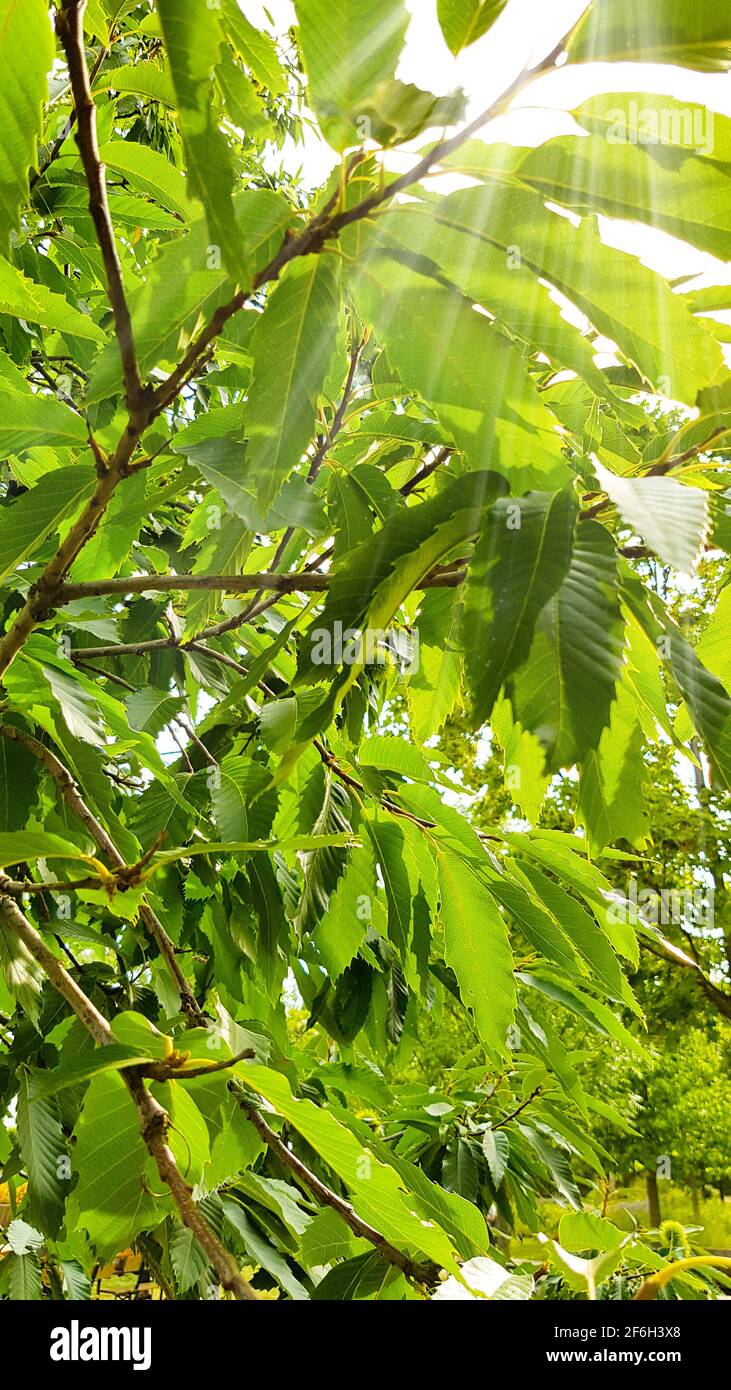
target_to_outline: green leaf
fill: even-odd
[[[615,402],[605,374],[596,367],[591,342],[563,317],[547,286],[540,281],[531,266],[523,264],[520,245],[506,241],[504,232],[496,245],[480,232],[478,241],[471,216],[461,217],[458,203],[447,198],[440,203],[427,202],[391,207],[379,217],[378,236],[384,247],[393,247],[409,264],[416,265],[415,256],[433,263],[435,275],[440,272],[470,300],[479,303],[514,336],[527,344],[532,351],[538,348],[562,366],[577,372],[596,393]],[[496,229],[491,225],[488,232],[493,235]]]
[[[109,28],[102,0],[87,0],[84,15],[84,31],[101,40],[104,45],[108,45],[109,37]]]
[[[57,1101],[49,1097],[37,1098],[34,1088],[36,1075],[24,1067],[20,1070],[17,1120],[19,1144],[23,1164],[28,1175],[29,1193],[34,1218],[45,1233],[53,1237],[57,1236],[63,1217],[65,1197],[69,1187],[70,1173],[67,1142],[62,1131]]]
[[[304,453],[312,437],[318,397],[324,386],[336,340],[339,318],[338,276],[330,260],[324,256],[300,257],[273,290],[263,315],[259,318],[251,342],[254,364],[248,399],[247,431],[249,439],[244,482],[264,519],[283,484]]]
[[[102,331],[88,315],[73,307],[65,297],[30,279],[8,261],[0,256],[0,312],[67,334],[101,343],[105,340]]]
[[[364,740],[359,747],[358,758],[360,765],[391,771],[413,780],[431,782],[434,775],[423,753],[417,748],[394,736],[374,735]]]
[[[43,1290],[39,1257],[35,1250],[22,1255],[13,1254],[8,1257],[10,1266],[9,1281],[9,1298],[13,1301],[40,1301],[43,1297]]]
[[[87,442],[87,427],[82,417],[60,401],[48,396],[27,394],[13,391],[3,386],[0,395],[0,443],[5,453],[12,454],[38,445],[55,446],[85,446]]]
[[[373,905],[377,897],[377,886],[374,860],[370,844],[365,844],[351,853],[344,870],[313,933],[314,943],[332,981],[337,981],[356,955],[365,937],[373,912]]]
[[[404,1280],[375,1249],[362,1255],[343,1261],[330,1269],[315,1289],[314,1299],[318,1301],[364,1301],[378,1299],[386,1287],[396,1279]],[[397,1288],[396,1297],[402,1294],[402,1289]]]
[[[578,955],[562,926],[544,901],[531,890],[530,881],[522,876],[519,870],[513,869],[511,873],[489,874],[490,894],[508,910],[532,947],[571,975],[577,974],[580,968]]]
[[[731,253],[731,235],[723,211],[726,183],[725,167],[699,155],[676,149],[661,140],[659,156],[624,141],[610,128],[604,136],[562,136],[525,155],[518,175],[545,197],[583,213],[592,212],[647,223],[725,260]],[[716,138],[711,115],[707,112],[700,138],[713,147]],[[676,193],[679,178],[688,192],[688,201],[679,203]]]
[[[218,126],[216,109],[211,100],[211,73],[217,62],[220,34],[214,10],[193,0],[156,0],[174,87],[181,135],[186,154],[188,186],[192,197],[198,198],[204,204],[211,243],[219,247],[221,256],[232,276],[245,282],[248,277],[244,243],[235,215],[233,202],[234,174],[230,148]]]
[[[142,1138],[135,1107],[124,1082],[116,1071],[107,1071],[93,1078],[88,1089],[81,1118],[76,1130],[77,1140],[73,1155],[73,1167],[80,1176],[72,1198],[78,1224],[87,1231],[100,1259],[104,1259],[129,1245],[140,1231],[157,1226],[167,1213],[170,1200],[165,1196],[153,1198],[152,1193],[159,1192],[159,1176]]]
[[[570,492],[554,494],[533,493],[517,502],[501,499],[489,511],[469,565],[463,622],[467,677],[472,691],[475,724],[486,721],[505,681],[528,654],[538,615],[565,579],[571,562],[575,503]]]
[[[261,764],[237,755],[229,755],[221,763],[213,784],[212,796],[213,814],[217,828],[226,840],[264,839],[270,832],[277,807],[277,793],[268,789],[271,780],[270,775]]]
[[[88,582],[102,574],[111,578],[120,571],[149,516],[150,501],[147,496],[147,481],[146,474],[142,472],[126,480],[124,489],[116,490],[102,521],[73,564],[69,573],[70,582]],[[157,498],[155,490],[151,485],[152,495]]]
[[[209,1130],[202,1113],[188,1089],[177,1080],[163,1083],[153,1083],[151,1090],[170,1116],[170,1127],[168,1135],[168,1143],[179,1167],[193,1188],[202,1178],[203,1173],[210,1160]]]
[[[537,471],[560,465],[559,485],[565,480],[560,444],[553,418],[540,399],[528,375],[521,355],[465,297],[385,254],[375,242],[372,249],[367,242],[351,272],[351,283],[360,315],[374,327],[401,379],[408,388],[417,390],[465,456],[471,468],[481,468],[490,460],[508,472],[515,451],[524,448]]]
[[[677,630],[672,630],[669,640],[670,666],[674,677],[688,706],[696,727],[709,753],[725,787],[731,789],[731,698],[724,685],[704,667],[691,647]]]
[[[273,138],[274,133],[272,125],[265,113],[252,83],[248,77],[237,65],[227,51],[217,66],[216,73],[223,95],[228,116],[232,123],[248,135],[260,141]]]
[[[540,1130],[519,1122],[518,1127],[521,1134],[537,1154],[542,1163],[546,1166],[554,1182],[557,1191],[566,1202],[577,1211],[581,1206],[581,1198],[579,1190],[572,1178],[566,1152],[553,1144]]]
[[[19,230],[20,210],[29,197],[28,170],[36,163],[37,141],[41,134],[43,105],[47,97],[47,75],[53,63],[54,47],[48,8],[42,0],[0,0],[0,56],[4,77],[0,98],[0,129],[2,133],[2,149],[0,155],[0,249],[7,255],[10,234]]]
[[[567,578],[540,614],[528,662],[511,678],[510,696],[516,716],[523,727],[534,732],[545,746],[550,771],[582,759],[590,748],[596,748],[610,718],[611,707],[621,670],[624,635],[617,585],[616,556],[611,535],[594,521],[579,522],[571,565]]]
[[[176,93],[169,72],[154,61],[143,60],[108,69],[99,76],[94,84],[94,92],[101,90],[112,90],[124,94],[131,93],[153,101],[158,101],[169,107],[174,107],[176,103]]]
[[[600,134],[619,144],[634,144],[651,150],[658,145],[687,151],[700,157],[712,157],[718,162],[731,163],[731,118],[700,104],[688,104],[664,94],[641,92],[601,92],[584,102],[571,113],[580,125],[591,134]]]
[[[387,78],[378,84],[358,119],[358,123],[369,130],[369,138],[386,147],[413,139],[426,129],[439,129],[459,123],[465,115],[466,101],[464,93],[459,89],[449,95],[439,97],[412,84],[391,78]]]
[[[303,858],[304,886],[300,902],[294,918],[294,925],[298,938],[310,931],[327,907],[329,898],[345,868],[346,854],[327,845],[321,849]],[[347,790],[319,766],[306,786],[304,802],[300,809],[301,825],[317,836],[347,831],[350,827],[351,805]],[[308,805],[312,792],[317,810],[313,822]]]
[[[95,476],[91,468],[80,464],[52,470],[43,482],[0,511],[0,579],[10,575],[20,564],[31,556],[68,516],[77,510],[93,491]]]
[[[649,832],[649,824],[644,811],[645,771],[643,756],[644,736],[637,714],[637,706],[628,681],[622,679],[617,687],[617,699],[612,707],[610,723],[603,733],[597,749],[588,753],[580,781],[579,816],[586,828],[593,854],[598,854],[608,845],[624,840],[639,849],[644,848]]]
[[[156,736],[173,720],[181,708],[182,700],[165,691],[149,688],[136,691],[127,697],[126,705],[130,726],[134,729]]]
[[[438,0],[437,9],[439,21],[445,39],[450,50],[455,56],[485,34],[497,19],[505,8],[508,0]]]
[[[0,931],[0,969],[6,987],[12,999],[16,1000],[31,1021],[37,1026],[41,1008],[41,993],[43,982],[43,975],[24,943],[11,931]]]
[[[226,1217],[238,1234],[248,1254],[277,1281],[293,1301],[304,1301],[309,1299],[309,1293],[301,1282],[293,1273],[286,1260],[269,1240],[264,1236],[239,1203],[235,1202],[229,1198],[222,1198],[222,1206]]]
[[[209,1263],[192,1232],[180,1222],[175,1222],[169,1238],[169,1251],[176,1283],[181,1293],[185,1294],[207,1275],[209,1268]]]
[[[534,865],[524,864],[523,870],[540,900],[558,922],[599,983],[614,999],[621,1000],[636,1009],[633,997],[621,970],[614,952],[596,922],[574,898],[559,884],[550,879]]]
[[[206,1184],[210,1189],[254,1166],[265,1150],[265,1145],[251,1123],[246,1119],[237,1105],[231,1099],[229,1106],[222,1108],[222,1128],[216,1136],[211,1148],[211,1162],[205,1173]],[[199,1082],[188,1083],[197,1099]]]
[[[79,861],[86,857],[75,845],[52,833],[29,831],[24,830],[10,834],[0,834],[0,867],[21,862],[25,860],[34,861],[41,858],[57,858]]]
[[[39,665],[23,655],[18,660],[47,681],[53,699],[58,702],[63,719],[70,733],[79,739],[97,746],[104,745],[104,732],[99,717],[99,708],[90,691],[85,688],[78,678],[75,669],[70,673],[53,665]]]
[[[59,1265],[63,1275],[67,1298],[71,1301],[87,1301],[91,1299],[91,1284],[88,1276],[80,1264],[74,1260],[62,1260]]]
[[[221,23],[227,37],[241,58],[260,83],[275,95],[284,95],[287,91],[287,78],[277,55],[276,46],[269,34],[250,23],[239,7],[237,0],[222,0]]]
[[[318,117],[326,139],[338,151],[361,142],[358,120],[375,88],[385,79],[393,77],[403,44],[409,19],[403,0],[296,0],[299,45],[308,79],[308,100]]]
[[[637,61],[670,64],[697,69],[706,72],[722,72],[731,64],[731,32],[724,0],[699,0],[690,7],[681,0],[644,0],[641,12],[630,12],[622,0],[594,0],[576,26],[568,46],[569,62]]]
[[[340,1259],[347,1259],[367,1251],[366,1242],[356,1237],[338,1214],[332,1209],[324,1208],[308,1226],[301,1241],[300,1252],[305,1264],[311,1268],[331,1264]]]
[[[162,1060],[167,1054],[167,1050],[165,1036],[145,1016],[134,1010],[126,1010],[115,1017],[114,1027],[117,1038],[132,1051],[137,1051],[142,1055],[149,1054]]]
[[[407,865],[404,832],[394,819],[376,812],[365,824],[365,828],[372,842],[375,858],[380,868],[384,884],[388,908],[388,933],[401,959],[405,959],[409,939],[411,919],[411,887]]]
[[[555,178],[546,177],[547,146],[540,146],[540,160],[532,152],[520,156],[516,177],[535,184],[537,189],[510,187],[498,181],[502,167],[501,147],[474,146],[454,157],[464,171],[485,179],[485,186],[461,190],[431,204],[436,218],[480,238],[471,255],[478,255],[480,240],[504,248],[518,264],[549,281],[582,311],[600,332],[613,340],[650,385],[659,389],[659,393],[695,406],[698,391],[716,380],[722,370],[719,345],[660,276],[645,268],[636,259],[603,243],[596,227],[589,219],[577,226],[546,208],[543,199],[562,201],[562,191]],[[588,138],[575,140],[576,155],[571,157],[571,171],[584,158],[582,148],[590,143]]]
[[[436,847],[441,903],[440,916],[444,926],[444,950],[446,963],[454,970],[465,1003],[472,1011],[479,1036],[488,1051],[501,1057],[506,1055],[508,1030],[514,1018],[516,997],[513,973],[513,960],[506,925],[491,895],[463,860],[453,853]]]
[[[706,668],[719,679],[727,689],[731,683],[731,650],[728,642],[729,622],[731,622],[731,587],[726,586],[721,590],[709,619],[694,647],[696,655]]]
[[[495,1190],[500,1188],[507,1168],[509,1153],[509,1140],[505,1131],[488,1127],[483,1131],[482,1142],[483,1152],[488,1165],[493,1186]]]
[[[646,1057],[644,1046],[619,1021],[611,1009],[585,992],[577,989],[574,985],[560,984],[543,970],[540,974],[520,972],[518,978],[520,982],[542,994],[554,1003],[558,1003],[604,1036],[612,1037],[635,1056],[642,1058]]]
[[[190,219],[193,209],[187,194],[184,178],[163,154],[151,147],[128,140],[115,140],[102,145],[99,152],[100,158],[106,167],[123,176],[126,183],[186,220]]]
[[[418,743],[423,743],[442,728],[454,708],[459,696],[462,676],[462,646],[460,640],[462,605],[457,591],[433,589],[424,593],[418,615],[418,657],[411,661],[412,671],[406,688],[411,728]]]
[[[100,1049],[87,1051],[73,1057],[68,1061],[64,1060],[61,1065],[36,1077],[34,1081],[33,1095],[38,1102],[56,1094],[63,1089],[79,1085],[100,1073],[109,1070],[118,1070],[124,1067],[138,1065],[158,1059],[158,1054],[143,1046],[134,1048],[127,1045],[112,1043]]]
[[[525,730],[513,718],[510,700],[501,699],[494,705],[490,718],[491,727],[503,752],[506,784],[516,803],[530,822],[535,825],[538,821],[543,803],[550,783],[550,778],[545,772],[545,759],[541,744],[534,734]]]
[[[0,737],[0,834],[21,830],[26,823],[37,794],[39,778],[39,763],[22,745],[13,740]]]

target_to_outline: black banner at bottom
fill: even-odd
[[[260,1309],[230,1302],[192,1303],[125,1303],[103,1301],[86,1303],[0,1303],[0,1344],[4,1366],[14,1362],[15,1373],[42,1373],[52,1384],[68,1375],[101,1377],[99,1385],[119,1374],[182,1374],[190,1384],[205,1366],[215,1376],[226,1363],[233,1368],[241,1359],[243,1348],[286,1349],[290,1373],[297,1374],[297,1338],[304,1349],[313,1333],[339,1343],[355,1305],[332,1305],[325,1318],[322,1304],[265,1302]],[[454,1345],[486,1357],[486,1368],[496,1355],[509,1357],[517,1370],[563,1373],[607,1368],[627,1372],[657,1367],[663,1370],[702,1371],[723,1363],[728,1344],[729,1314],[725,1300],[693,1303],[675,1302],[507,1302],[480,1300],[459,1312],[413,1304],[361,1304],[356,1314],[360,1332],[373,1336],[373,1315],[388,1337],[389,1374],[397,1371],[400,1347],[411,1375],[420,1350],[435,1346],[434,1336],[454,1335],[456,1315],[461,1334],[467,1328],[470,1340]]]

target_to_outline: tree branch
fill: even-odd
[[[450,447],[445,447],[437,451],[432,460],[427,463],[405,484],[401,487],[400,491],[403,496],[408,496],[417,489],[444,463],[451,457],[454,450]]]
[[[124,289],[122,274],[108,202],[105,176],[99,153],[96,129],[96,109],[91,90],[85,55],[83,20],[85,0],[64,0],[56,18],[56,28],[66,56],[78,125],[77,141],[89,192],[89,206],[103,258],[109,298],[113,311],[115,330],[121,356],[128,411],[132,414],[139,409],[143,392],[136,356],[130,315]]]
[[[0,736],[19,743],[46,767],[56,784],[62,798],[81,822],[96,845],[117,869],[125,867],[125,862],[108,833],[87,806],[72,775],[52,750],[24,731],[13,725],[0,726]],[[206,1019],[177,960],[173,943],[151,907],[144,900],[140,905],[140,917],[165,962],[180,995],[182,1011],[198,1025],[205,1025]]]
[[[155,575],[139,575],[64,585],[58,597],[58,604],[65,604],[79,599],[111,594],[137,594],[147,592],[162,592],[216,590],[232,593],[245,593],[267,589],[280,593],[324,591],[328,586],[328,577],[323,575],[283,574],[264,572],[259,574],[199,575],[187,574]]]
[[[271,1151],[315,1197],[320,1204],[334,1210],[354,1234],[369,1241],[388,1262],[401,1269],[403,1273],[420,1284],[433,1283],[438,1273],[438,1266],[431,1263],[420,1263],[413,1260],[388,1242],[378,1231],[360,1218],[350,1204],[322,1182],[286,1144],[268,1124],[259,1110],[246,1099],[237,1083],[229,1083],[229,1088],[235,1096],[238,1105]]]
[[[167,1081],[172,1079],[190,1080],[229,1069],[240,1061],[253,1059],[256,1055],[253,1049],[247,1048],[232,1056],[216,1062],[204,1062],[197,1065],[189,1065],[187,1060],[188,1054],[174,1053],[171,1057],[143,1064],[138,1070],[145,1078],[161,1081]]]
[[[149,398],[140,381],[129,314],[107,198],[105,178],[100,160],[96,132],[96,111],[89,85],[83,38],[83,12],[85,0],[65,0],[56,17],[57,30],[66,55],[78,122],[77,140],[89,192],[89,207],[102,254],[108,291],[122,363],[129,419],[112,458],[107,462],[90,438],[95,455],[98,478],[91,498],[39,578],[30,590],[25,603],[11,627],[0,640],[0,679],[38,624],[46,620],[55,606],[62,583],[77,556],[96,530],[121,479],[126,476],[130,462],[141,436],[151,419]]]
[[[139,575],[96,580],[62,585],[55,606],[59,606],[81,599],[105,595],[218,590],[231,593],[271,590],[278,594],[324,592],[329,588],[330,578],[328,574],[263,572],[238,575],[234,574],[202,575],[183,574],[161,575]],[[464,569],[446,565],[434,569],[417,584],[415,588],[458,587],[466,577]],[[80,648],[77,655],[80,660],[122,650],[121,644],[117,646]],[[172,636],[168,639],[155,639],[153,648],[169,646],[190,645],[198,638],[189,639],[184,643]]]
[[[650,940],[643,937],[641,944],[651,954],[666,962],[694,972],[698,986],[710,1004],[725,1018],[731,1020],[731,996],[712,982],[705,973],[698,958],[692,938],[686,937],[696,958],[692,959],[682,951],[674,948],[672,943],[663,938],[662,944],[656,940]]]
[[[169,1188],[182,1221],[192,1232],[214,1269],[222,1285],[240,1300],[256,1300],[257,1296],[251,1286],[241,1275],[233,1258],[224,1248],[210,1229],[192,1199],[192,1190],[181,1174],[167,1140],[169,1117],[164,1109],[151,1094],[137,1068],[123,1068],[120,1073],[135,1104],[144,1141],[157,1166],[160,1176]],[[66,1001],[97,1045],[106,1046],[116,1041],[112,1028],[49,949],[13,899],[0,896],[0,917],[6,928],[19,939],[36,962],[42,967],[52,986]]]
[[[0,916],[6,928],[14,934],[45,973],[54,989],[64,998],[98,1046],[104,1046],[115,1040],[108,1022],[83,992],[26,917],[14,899],[7,896],[0,896]]]

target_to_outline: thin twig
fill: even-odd
[[[532,1091],[530,1095],[526,1098],[517,1106],[515,1110],[491,1126],[492,1129],[496,1130],[504,1127],[519,1116],[542,1092],[542,1087],[540,1084]]]

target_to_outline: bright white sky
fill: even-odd
[[[468,120],[475,116],[503,91],[524,65],[541,60],[585,9],[585,0],[512,0],[489,33],[456,59],[449,53],[438,25],[435,0],[405,0],[413,16],[398,76],[440,95],[461,85],[469,99]],[[550,137],[579,130],[564,112],[601,91],[643,91],[665,93],[682,101],[702,103],[731,117],[731,74],[700,74],[673,67],[647,64],[595,64],[570,67],[537,81],[516,99],[512,112],[485,127],[481,138],[535,146]],[[722,267],[716,260],[654,229],[602,219],[603,239],[640,257],[669,278],[698,273],[707,284],[731,281],[731,266]],[[270,30],[267,10],[280,34],[296,21],[292,0],[239,0],[251,22]],[[313,187],[323,181],[334,162],[333,152],[313,136],[293,154],[295,166],[302,164]]]

